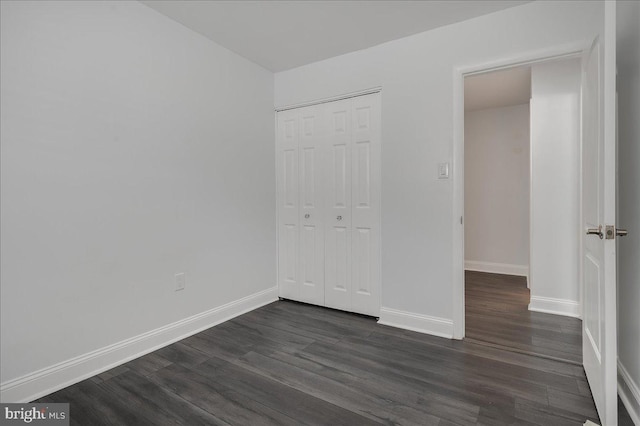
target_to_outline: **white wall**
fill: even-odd
[[[465,200],[465,262],[467,269],[484,270],[501,269],[506,273],[527,275],[529,262],[529,103],[522,105],[500,107],[465,112],[465,150],[464,154]]]
[[[276,286],[273,74],[225,49],[137,2],[1,2],[1,236],[1,383]],[[174,273],[186,272],[186,290],[175,292]]]
[[[617,226],[628,229],[630,235],[618,239],[617,251],[618,257],[618,344],[619,369],[622,377],[620,395],[628,410],[634,417],[636,424],[640,424],[640,264],[640,180],[640,119],[640,3],[633,1],[617,1],[617,56],[618,130],[618,213]]]
[[[531,3],[474,19],[276,74],[275,79],[275,104],[281,106],[382,85],[382,306],[413,315],[404,316],[416,324],[413,328],[431,332],[433,324],[443,325],[452,333],[453,301],[453,181],[437,179],[437,163],[451,161],[453,148],[453,82],[454,68],[496,61],[510,56],[536,52],[550,47],[580,42],[585,44],[602,29],[603,6],[601,2],[556,1]]]
[[[532,66],[531,135],[531,233],[531,263],[530,276],[531,302],[529,306],[530,310],[545,311],[575,316],[579,316],[579,221],[580,207],[579,203],[580,151],[580,101],[581,67],[580,58],[548,62]]]

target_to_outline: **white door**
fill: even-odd
[[[299,114],[299,170],[300,204],[299,220],[300,226],[300,256],[299,260],[300,282],[299,301],[320,305],[324,305],[324,241],[323,198],[323,176],[324,152],[323,139],[324,133],[323,110],[322,105],[308,107],[297,110]]]
[[[278,235],[278,267],[279,295],[283,297],[298,300],[300,292],[300,283],[298,262],[299,252],[299,202],[298,185],[299,181],[298,168],[298,128],[297,111],[283,111],[278,114],[278,130],[276,147],[277,193]]]
[[[607,234],[607,225],[614,225],[615,212],[615,28],[609,28],[610,22],[605,12],[605,40],[598,38],[583,57],[582,105],[583,112],[582,181],[582,242],[583,320],[583,359],[585,371],[602,424],[609,426],[617,426],[617,373],[616,368],[617,350],[616,327],[616,293],[615,230]]]
[[[281,297],[375,316],[379,316],[380,284],[380,152],[381,146],[380,123],[380,94],[368,95],[285,111],[278,113],[277,153],[278,257],[279,293]]]
[[[326,210],[325,215],[326,233],[325,248],[326,246],[325,302],[326,306],[349,311],[351,307],[351,199],[351,173],[352,169],[351,158],[351,99],[326,103],[325,118],[325,124],[327,132],[325,142],[328,149],[327,162],[327,175],[325,183],[326,199]]]
[[[379,221],[380,217],[380,136],[380,94],[373,94],[352,99],[352,211],[351,215],[352,231],[352,287],[351,302],[353,311],[371,315],[378,315],[379,307],[380,270],[378,260],[380,237]]]

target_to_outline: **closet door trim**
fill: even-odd
[[[289,110],[328,103],[337,101],[347,99],[363,96],[376,93],[380,93],[382,91],[382,87],[374,87],[372,88],[363,90],[321,99],[278,107],[275,108],[276,113]]]

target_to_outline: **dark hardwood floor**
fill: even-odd
[[[525,277],[466,271],[465,275],[466,323],[466,338],[474,341],[491,343],[498,346],[531,354],[582,364],[582,339],[581,320],[564,316],[529,311],[528,307],[530,296]]]
[[[371,318],[280,300],[43,398],[37,402],[71,402],[71,424],[80,425],[366,425],[372,424],[435,425],[539,425],[543,426],[582,425],[588,419],[599,422],[582,368],[569,363],[511,352],[472,343],[445,339],[379,325]]]
[[[562,361],[578,365],[582,365],[582,325],[579,319],[543,313],[528,311],[530,296],[525,277],[486,273],[465,270],[465,328],[466,342],[489,346],[511,352],[526,354],[548,359]],[[633,426],[633,422],[622,402],[618,398],[619,426]],[[584,381],[580,386],[588,387]]]

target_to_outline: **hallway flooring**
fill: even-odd
[[[530,294],[525,277],[465,271],[465,342],[492,347],[510,352],[531,355],[541,358],[569,363],[582,366],[582,324],[580,319],[529,311],[528,307]],[[618,397],[619,426],[633,426],[633,422],[622,402]],[[579,382],[583,386],[589,387],[583,382]]]
[[[465,298],[466,303],[465,318],[466,338],[479,343],[488,343],[525,353],[571,362],[578,365],[582,365],[582,323],[580,319],[557,315],[528,311],[528,305],[530,296],[525,277],[478,272],[465,271]]]

